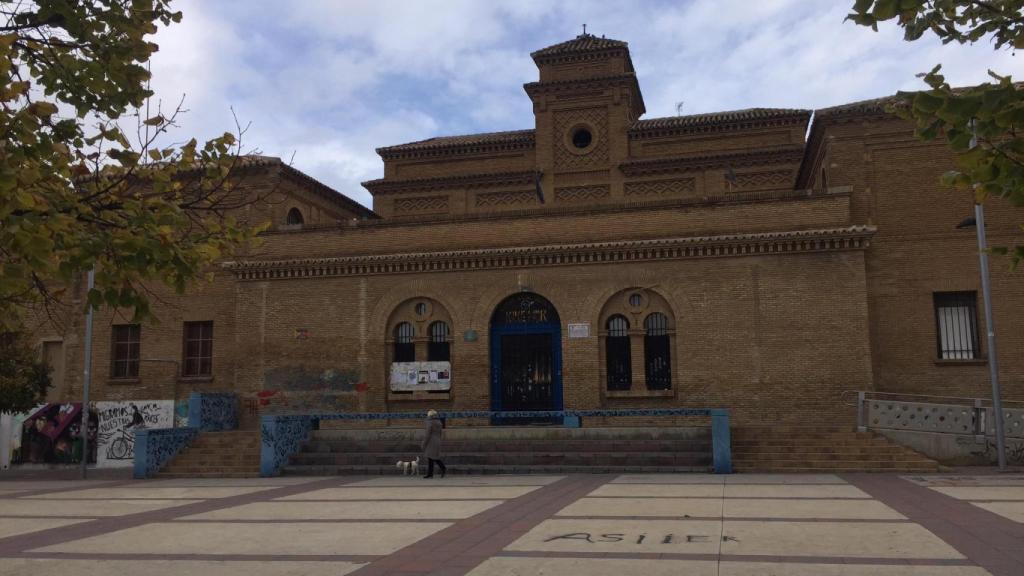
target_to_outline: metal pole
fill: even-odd
[[[991,296],[985,227],[983,207],[981,203],[975,203],[975,213],[978,242],[986,322],[990,377],[992,389],[994,418],[998,461],[998,465],[1001,470],[1006,469],[1006,464],[1003,413],[1001,403],[1000,385],[998,379],[998,365],[994,323],[992,311]]]
[[[93,312],[92,306],[88,305],[86,319],[84,349],[84,368],[81,435],[82,439],[81,478],[86,480],[89,455],[89,443],[88,438],[90,418],[89,405],[89,395],[91,380],[92,350]],[[87,299],[89,294],[94,287],[94,268],[89,270],[87,278]]]

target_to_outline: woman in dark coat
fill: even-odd
[[[428,417],[426,422],[424,439],[422,445],[424,455],[428,461],[428,468],[427,473],[423,478],[432,478],[435,463],[438,465],[442,479],[446,473],[446,468],[444,464],[441,460],[441,447],[443,431],[442,424],[437,412],[431,409],[427,414]]]

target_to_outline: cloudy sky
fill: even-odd
[[[209,137],[233,128],[231,107],[243,123],[252,123],[245,137],[246,149],[293,160],[294,166],[368,206],[372,199],[359,182],[382,176],[382,164],[374,148],[437,136],[533,127],[532,106],[521,85],[538,77],[529,52],[575,37],[585,22],[589,32],[628,42],[648,111],[646,118],[675,115],[680,100],[685,114],[755,107],[821,108],[923,86],[914,76],[940,62],[954,85],[985,81],[987,68],[1023,77],[1022,56],[993,51],[990,45],[944,46],[929,37],[914,43],[903,42],[901,29],[888,25],[877,32],[842,21],[854,0],[289,0],[175,0],[184,21],[160,31],[155,40],[161,47],[152,62],[153,87],[166,106],[184,96],[188,113],[180,119],[176,139]]]

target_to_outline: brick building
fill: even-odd
[[[584,35],[533,53],[540,80],[524,85],[537,119],[531,130],[444,137],[380,148],[385,177],[364,184],[374,197],[371,211],[274,159],[252,158],[244,170],[253,190],[273,186],[273,198],[248,217],[274,221],[261,246],[224,263],[212,282],[154,305],[160,324],[131,325],[120,315],[104,310],[95,317],[94,399],[183,398],[190,390],[235,391],[256,406],[290,390],[293,398],[324,388],[337,393],[317,408],[359,410],[728,407],[739,423],[852,423],[854,409],[839,400],[844,390],[874,390],[984,397],[989,391],[975,232],[954,227],[973,210],[969,196],[939,187],[938,176],[953,165],[945,144],[918,142],[910,125],[884,113],[885,98],[814,111],[766,108],[648,119],[626,42]],[[1024,317],[1024,279],[998,258],[993,265],[993,300],[999,335],[1001,375],[1006,398],[1024,399]],[[55,395],[72,400],[81,395],[82,321],[76,318],[64,334],[43,338],[45,354],[62,369]],[[391,390],[388,377],[394,361],[450,361],[450,391]],[[987,203],[991,244],[1021,243],[1021,213],[996,200]]]

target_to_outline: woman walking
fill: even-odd
[[[435,463],[438,465],[442,479],[446,473],[446,468],[444,464],[441,460],[441,446],[443,431],[442,424],[438,414],[435,410],[429,410],[427,414],[427,419],[425,429],[425,435],[422,446],[424,454],[428,461],[428,466],[427,473],[423,478],[432,478]]]

